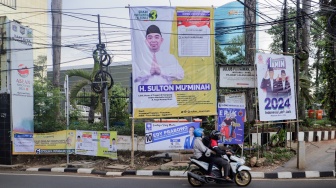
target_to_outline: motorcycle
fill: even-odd
[[[188,178],[188,182],[195,187],[199,187],[205,184],[210,183],[216,183],[220,184],[227,183],[235,183],[239,186],[246,186],[250,184],[252,177],[250,172],[251,168],[245,166],[245,158],[241,158],[236,156],[233,151],[229,151],[233,154],[228,156],[226,155],[221,156],[228,161],[230,165],[230,169],[229,176],[233,181],[222,178],[219,168],[214,165],[212,169],[212,174],[215,176],[206,176],[206,172],[209,164],[203,161],[200,161],[196,159],[191,157],[188,167],[185,172],[189,171],[187,174]],[[192,165],[196,165],[196,168],[191,168]]]

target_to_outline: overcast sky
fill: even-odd
[[[114,54],[114,62],[127,61],[131,61],[130,32],[129,9],[124,7],[129,6],[209,6],[218,7],[235,0],[170,0],[96,0],[63,0],[63,16],[62,41],[63,45],[70,45],[77,44],[76,49],[66,48],[62,48],[62,57],[61,62],[68,62],[61,65],[65,66],[83,64],[93,64],[92,52],[95,48],[95,44],[98,43],[98,32],[97,15],[101,15],[101,24],[102,42],[107,42],[107,48],[110,53]],[[281,0],[259,0],[259,10],[273,19],[279,16],[282,7]],[[265,35],[264,32],[258,35],[263,37],[259,42],[259,48],[267,50],[271,40],[270,36]],[[50,65],[52,61],[50,50],[49,53],[48,64]],[[85,60],[70,62],[77,59],[86,58]],[[266,27],[261,28],[262,31],[268,28]],[[265,21],[259,18],[260,23]],[[51,16],[49,20],[51,22]]]

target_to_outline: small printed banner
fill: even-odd
[[[240,104],[236,104],[218,103],[218,129],[221,133],[223,138],[219,141],[225,144],[243,144],[244,140],[244,125],[245,109],[244,105]]]
[[[193,145],[195,137],[193,133],[195,128],[200,128],[200,122],[167,123],[159,123],[147,122],[145,128],[145,150],[172,150],[189,149],[193,149]]]
[[[76,133],[76,141],[75,154],[83,155],[96,156],[106,157],[114,159],[117,159],[117,132],[115,131],[109,131],[111,132],[103,131],[81,131],[77,130]]]

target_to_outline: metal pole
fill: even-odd
[[[65,79],[66,84],[65,82],[66,86],[65,88],[66,100],[66,124],[67,126],[66,137],[68,136],[69,124],[69,105],[70,107],[69,102],[69,78],[67,74],[66,76],[66,81]],[[66,149],[67,159],[67,166],[70,163],[69,158],[68,145],[66,142],[67,149],[66,147],[67,151]]]
[[[108,104],[107,106],[108,100],[108,98],[107,83],[105,89],[104,87],[104,92],[102,94],[102,102],[104,118],[103,117],[104,125],[106,128],[108,132],[109,130],[109,125],[108,108],[107,110]],[[98,13],[98,28],[99,46],[99,55],[100,69],[102,70],[102,55],[101,48],[102,50],[101,38],[100,21],[100,16]]]
[[[284,24],[283,33],[283,54],[286,54],[288,49],[288,43],[287,28],[287,13],[288,15],[287,6],[287,0],[284,0],[284,4],[283,19],[283,26]]]
[[[131,167],[134,167],[134,119],[132,116],[132,126],[131,141]]]
[[[300,60],[297,58],[295,58],[295,63],[296,81],[296,115],[297,123],[296,121],[295,131],[297,144],[298,144],[299,128],[299,116],[298,112],[299,96],[299,76]],[[297,48],[296,52],[300,52],[301,51],[300,42],[300,31],[299,33],[300,25],[300,0],[297,0],[296,21],[297,21],[296,26],[296,48]],[[297,167],[299,167],[299,147],[297,147]],[[299,53],[298,55],[300,55]]]

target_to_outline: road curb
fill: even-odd
[[[48,172],[67,172],[71,173],[90,174],[109,176],[160,176],[181,177],[185,177],[188,175],[182,171],[178,171],[156,170],[128,170],[121,172],[114,172],[102,171],[96,170],[92,168],[62,168],[56,167],[58,168],[29,168],[24,171],[35,172],[33,171]],[[303,171],[301,172],[273,172],[269,173],[259,172],[251,172],[252,178],[261,179],[286,179],[297,178],[295,179],[302,178],[310,178],[331,177],[335,177],[335,171]]]

